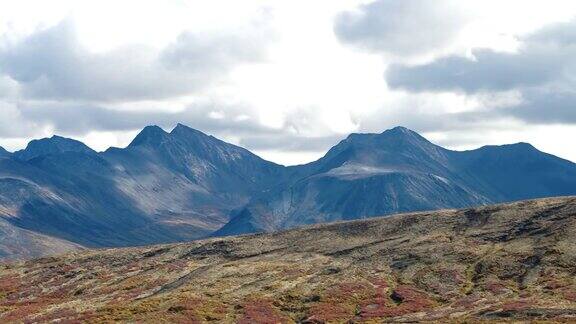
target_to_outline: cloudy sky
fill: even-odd
[[[153,123],[169,130],[179,122],[247,148],[274,162],[293,164],[313,161],[350,132],[379,132],[398,125],[409,127],[445,147],[461,150],[492,144],[530,142],[541,150],[576,161],[576,16],[576,1],[478,0],[431,0],[229,1],[158,0],[154,1],[10,0],[0,1],[0,145],[9,150],[22,149],[30,139],[57,134],[81,140],[98,150],[127,145],[140,128]]]

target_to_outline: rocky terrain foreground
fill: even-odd
[[[464,322],[536,320],[564,322],[576,321],[576,197],[535,200],[473,209],[427,212],[309,227],[280,233],[212,239],[194,242],[134,248],[84,251],[18,263],[4,263],[0,269],[0,322],[46,322],[54,320],[93,322],[126,321],[149,322],[205,322],[274,323],[410,322],[417,321]]]

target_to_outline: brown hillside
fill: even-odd
[[[455,322],[538,320],[570,321],[576,318],[576,197],[535,200],[473,209],[406,214],[392,217],[322,225],[279,233],[215,239],[186,243],[137,248],[86,251],[20,263],[4,264],[0,269],[0,322],[22,321],[43,322],[59,319],[74,321],[203,322],[207,321],[251,323],[394,322],[424,321]]]

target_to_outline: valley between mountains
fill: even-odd
[[[144,247],[85,251],[17,263],[6,263],[0,266],[0,322],[89,322],[198,323],[207,322],[230,323],[364,323],[401,322],[475,323],[488,321],[505,322],[547,322],[566,323],[576,321],[576,197],[533,200],[469,209],[414,213],[362,220],[324,224],[274,233],[209,239],[192,242]]]
[[[278,231],[312,224],[390,215],[405,212],[470,207],[535,198],[576,195],[576,164],[539,151],[529,144],[523,143],[499,146],[486,146],[472,151],[451,151],[435,145],[410,129],[398,127],[376,134],[351,134],[327,152],[325,156],[309,164],[287,167],[266,161],[244,149],[180,124],[168,133],[156,125],[144,128],[126,148],[111,148],[104,152],[96,152],[80,142],[57,136],[33,141],[23,150],[12,153],[0,149],[0,258],[9,259],[29,258],[88,248],[124,247],[187,241],[209,237]]]

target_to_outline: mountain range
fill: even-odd
[[[525,199],[576,194],[576,164],[542,152],[526,143],[498,146],[486,146],[472,151],[451,151],[436,145],[409,129],[398,127],[376,134],[351,134],[327,152],[325,156],[309,164],[286,167],[267,161],[244,149],[180,124],[169,133],[156,126],[145,127],[126,148],[112,148],[99,153],[78,141],[57,136],[31,141],[25,149],[11,154],[0,148],[0,230],[19,240],[0,240],[0,257],[11,258],[39,256],[70,249],[130,246],[185,241],[206,237],[276,231],[309,224],[389,215],[402,212],[475,206]]]

